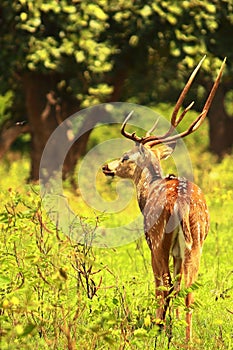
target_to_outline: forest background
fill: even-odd
[[[151,349],[157,332],[154,322],[155,301],[149,254],[143,238],[121,248],[101,250],[78,244],[65,237],[49,220],[41,205],[38,183],[40,159],[48,138],[61,122],[77,111],[102,103],[123,102],[142,104],[169,118],[172,108],[190,73],[202,57],[206,55],[202,68],[188,98],[195,101],[194,110],[199,113],[223,59],[227,56],[227,63],[218,92],[208,116],[208,120],[197,133],[186,141],[193,164],[195,181],[200,185],[206,194],[211,214],[211,230],[205,246],[199,280],[195,286],[197,297],[195,309],[193,349],[231,349],[233,342],[232,325],[233,313],[232,292],[233,288],[232,251],[233,244],[231,230],[233,200],[232,196],[233,94],[233,5],[231,0],[199,1],[113,1],[102,0],[90,1],[56,1],[2,0],[0,7],[0,112],[1,202],[0,208],[1,242],[0,336],[2,349],[47,349],[109,349]],[[92,147],[103,140],[103,135],[118,135],[119,128],[104,129],[95,128],[99,122],[98,116],[84,120],[81,129],[90,128],[70,149],[63,168],[63,178],[70,201],[80,214],[82,228],[89,222],[95,229],[100,220],[117,226],[136,210],[135,201],[120,215],[100,217],[87,206],[74,190],[79,162]],[[183,337],[184,321],[173,318],[174,338],[172,348],[185,347]],[[111,200],[114,189],[100,173],[97,178],[99,189]],[[187,291],[183,288],[181,295],[173,304],[174,315],[177,307],[184,309],[182,298]],[[159,339],[161,348],[166,348],[166,335]],[[106,112],[105,121],[111,121],[111,116]],[[184,128],[190,123],[184,120]]]

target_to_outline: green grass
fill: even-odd
[[[135,242],[115,248],[101,249],[78,244],[62,234],[48,218],[41,204],[38,186],[25,183],[29,173],[29,161],[27,157],[21,158],[19,154],[12,153],[1,163],[0,176],[0,325],[1,349],[107,349],[153,349],[154,341],[157,331],[155,324],[156,301],[154,297],[154,287],[149,250],[143,237]],[[195,180],[205,192],[211,215],[211,228],[204,246],[198,282],[195,286],[195,301],[193,319],[193,341],[189,349],[233,349],[233,237],[232,233],[233,205],[233,186],[232,182],[233,164],[233,156],[227,156],[222,163],[217,163],[214,157],[206,151],[207,143],[207,123],[198,132],[187,139],[188,148],[193,162]],[[82,216],[82,226],[91,221],[95,223],[97,214],[102,225],[117,225],[128,220],[137,211],[135,199],[119,214],[104,214],[89,208],[85,201],[66,186],[65,191],[71,206]],[[183,298],[179,297],[173,304],[172,313],[173,338],[170,349],[188,348],[184,341],[185,327],[185,310]],[[100,194],[110,201],[116,196],[114,183],[109,183],[100,172],[97,178],[97,186]],[[167,334],[162,333],[158,338],[158,349],[167,349]],[[93,133],[90,147],[100,140],[102,132],[100,128]],[[178,321],[175,317],[175,310],[179,305],[181,317]],[[113,129],[111,133],[119,132]],[[171,164],[166,167],[170,170]]]

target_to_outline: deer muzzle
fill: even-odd
[[[108,165],[109,164],[105,164],[102,168],[103,173],[107,176],[109,176],[114,177],[115,175],[115,171],[111,170]]]

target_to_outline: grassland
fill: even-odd
[[[83,349],[153,349],[157,329],[155,325],[155,315],[156,301],[154,297],[154,285],[150,262],[150,254],[143,236],[136,241],[122,246],[103,249],[77,243],[64,236],[48,218],[41,204],[39,186],[25,183],[29,172],[29,160],[27,155],[21,156],[17,153],[11,153],[1,162],[0,175],[0,332],[2,350],[12,349]],[[189,349],[232,349],[233,345],[233,236],[232,232],[233,210],[233,156],[226,156],[222,162],[218,162],[207,150],[208,138],[207,122],[199,131],[187,139],[187,145],[192,161],[195,181],[205,192],[211,215],[211,228],[204,247],[198,283],[193,286],[195,297],[193,324],[193,342],[189,345]],[[86,222],[118,225],[137,210],[135,199],[122,213],[101,215],[90,209],[78,194],[65,184],[65,192],[72,206],[80,215],[80,223],[85,226]],[[170,349],[187,349],[184,339],[185,323],[184,319],[185,309],[183,297],[187,291],[183,287],[180,295],[172,304],[171,308],[173,336]],[[100,172],[96,181],[100,193],[111,199],[113,187]],[[167,335],[163,332],[158,338],[157,349],[167,349]],[[103,130],[96,129],[90,141],[90,147],[102,139]],[[178,321],[175,317],[175,311],[179,306],[181,317]],[[164,112],[165,107],[160,105],[160,111]],[[105,129],[106,138],[109,132]],[[111,129],[111,133],[119,132]]]

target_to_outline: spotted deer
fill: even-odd
[[[225,62],[223,62],[218,75],[209,94],[202,111],[185,131],[175,134],[175,130],[192,106],[193,102],[180,114],[179,111],[190,87],[204,59],[203,58],[193,72],[187,82],[178,99],[171,117],[171,124],[169,129],[164,135],[150,135],[154,131],[155,126],[143,137],[139,137],[134,133],[130,133],[125,130],[127,123],[133,112],[131,111],[121,126],[121,135],[135,142],[135,146],[119,159],[103,166],[103,171],[105,175],[132,179],[136,188],[138,203],[144,218],[144,229],[147,242],[151,252],[152,267],[155,281],[156,297],[158,301],[158,307],[156,311],[156,320],[161,329],[164,325],[166,313],[171,295],[179,292],[182,276],[184,275],[185,287],[190,287],[197,278],[203,244],[209,229],[209,215],[207,205],[201,189],[195,184],[186,179],[173,176],[162,177],[160,160],[171,155],[179,138],[185,137],[196,131],[203,122],[207,114],[219,84]],[[194,300],[191,290],[185,298],[186,308],[186,341],[191,340],[192,326],[192,304]],[[169,255],[173,257],[173,284],[169,264]]]

